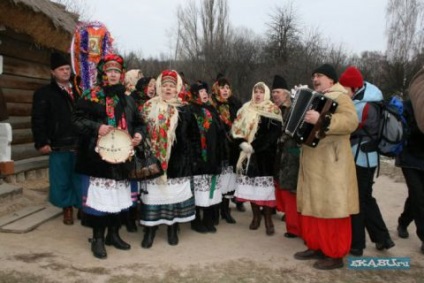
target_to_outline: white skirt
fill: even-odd
[[[86,203],[87,206],[101,212],[114,213],[119,213],[121,210],[129,208],[133,203],[131,197],[131,191],[130,182],[126,181],[118,181],[111,179],[92,177],[90,177]]]
[[[219,176],[218,181],[218,187],[223,195],[230,193],[235,191],[236,185],[236,175],[233,171],[233,167],[232,166],[228,166],[224,168]]]
[[[166,185],[161,183],[161,177],[155,179],[147,181],[146,188],[147,193],[141,194],[141,199],[144,204],[153,205],[171,204],[183,202],[187,200],[193,196],[190,186],[190,180],[188,177],[167,179]]]
[[[236,184],[236,188],[235,197],[241,198],[246,200],[261,201],[276,201],[275,194],[274,179],[272,176],[250,177],[243,175],[237,175]]]
[[[219,176],[216,176],[216,182],[215,187],[213,192],[211,192],[211,188],[213,175],[198,175],[194,176],[193,175],[194,193],[195,201],[195,205],[201,207],[209,207],[218,204],[222,201],[222,194],[218,185]]]

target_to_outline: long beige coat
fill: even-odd
[[[354,160],[349,139],[350,135],[358,126],[358,118],[352,101],[342,86],[337,83],[325,94],[337,102],[338,106],[335,112],[332,116],[327,136],[320,141],[317,147],[313,148],[303,144],[300,160],[300,165],[298,181],[297,200],[298,210],[302,215],[311,216],[319,218],[344,218],[359,212],[359,205],[356,173]]]
[[[420,130],[424,133],[424,110],[423,112],[424,104],[424,68],[422,68],[414,77],[411,81],[409,88],[409,93],[408,93],[413,106],[414,114],[416,121]]]

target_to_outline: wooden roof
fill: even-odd
[[[65,6],[46,0],[0,0],[0,24],[19,33],[23,33],[28,35],[33,38],[34,42],[45,47],[55,49],[64,52],[68,52],[73,34],[78,20],[78,15],[69,12],[65,10]]]

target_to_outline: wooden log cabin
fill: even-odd
[[[78,16],[66,11],[64,6],[52,2],[48,0],[0,0],[0,53],[2,64],[2,72],[0,76],[0,92],[3,96],[0,100],[6,109],[1,109],[0,117],[4,117],[2,123],[11,123],[13,138],[11,148],[12,158],[14,165],[14,176],[6,176],[6,181],[15,181],[18,174],[20,174],[20,179],[25,178],[24,173],[33,170],[48,167],[48,156],[41,156],[34,148],[31,130],[31,119],[32,97],[35,90],[41,86],[50,83],[50,55],[52,51],[67,53],[71,43],[73,33],[78,20]]]

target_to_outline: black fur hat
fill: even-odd
[[[59,67],[66,65],[70,65],[69,59],[68,61],[62,54],[61,54],[57,52],[54,52],[51,54],[50,63],[51,70],[54,70]]]
[[[276,75],[275,74],[271,90],[278,89],[288,89],[288,86],[286,81],[282,76]]]

